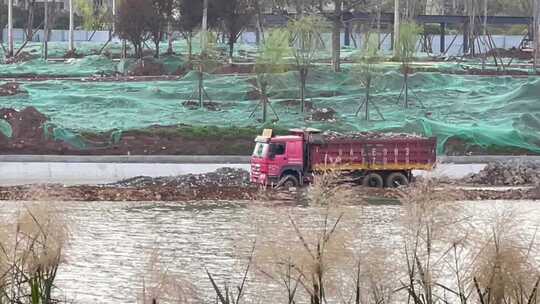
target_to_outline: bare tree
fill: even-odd
[[[399,30],[399,38],[398,36],[395,52],[397,56],[401,63],[401,71],[404,78],[403,85],[398,101],[398,103],[403,95],[404,98],[404,106],[407,108],[409,105],[409,74],[411,73],[411,69],[410,64],[414,58],[416,51],[416,44],[419,32],[419,27],[413,22],[402,23]]]
[[[381,119],[385,119],[375,103],[374,104],[371,98],[371,92],[373,81],[379,74],[377,67],[377,63],[380,61],[378,36],[368,33],[366,35],[365,43],[362,51],[356,56],[355,61],[358,74],[360,80],[364,86],[365,90],[365,96],[356,113],[357,117],[363,108],[364,110],[364,118],[366,121],[370,119],[370,105],[373,105]]]
[[[290,54],[289,39],[289,33],[282,29],[275,29],[270,32],[268,37],[261,46],[255,64],[254,71],[256,74],[256,83],[260,98],[260,102],[259,104],[262,108],[262,121],[263,123],[267,121],[268,106],[271,106],[268,96],[268,92],[271,86],[272,78],[275,74],[285,72],[287,68],[287,63],[285,57]],[[251,116],[253,116],[257,109],[256,107]],[[277,114],[274,111],[274,113],[278,119]]]
[[[314,16],[305,16],[297,20],[290,21],[288,26],[291,36],[291,44],[295,61],[296,68],[299,74],[300,86],[301,112],[305,112],[305,105],[306,85],[308,74],[312,66],[313,61],[317,52],[321,47],[320,34],[326,26],[325,20],[320,17]]]

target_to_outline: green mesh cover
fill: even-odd
[[[298,97],[297,74],[292,72],[274,76],[270,96],[272,106],[280,118],[276,125],[282,127],[300,127],[307,126],[341,131],[356,130],[402,131],[419,133],[439,137],[439,152],[443,151],[446,141],[451,138],[458,138],[467,143],[485,147],[493,146],[525,149],[540,154],[540,78],[484,77],[449,75],[431,73],[416,73],[410,77],[411,105],[408,109],[396,102],[402,88],[402,76],[394,71],[386,72],[375,79],[371,94],[386,120],[366,121],[354,115],[365,93],[355,73],[345,66],[345,71],[337,74],[325,68],[318,68],[310,73],[307,91],[308,100],[315,108],[333,108],[336,112],[335,119],[330,121],[311,121],[309,112],[301,115],[298,104],[289,101]],[[49,117],[55,126],[51,136],[67,141],[75,146],[83,148],[89,144],[77,134],[83,131],[98,132],[117,130],[110,143],[117,142],[122,131],[143,128],[155,125],[174,125],[178,124],[232,126],[255,126],[260,124],[257,120],[248,118],[252,111],[256,109],[258,101],[250,81],[250,76],[206,75],[204,85],[209,96],[219,106],[219,111],[200,109],[190,110],[182,105],[183,101],[196,99],[193,94],[197,85],[197,74],[192,72],[178,81],[132,82],[125,83],[111,82],[90,83],[71,81],[26,82],[22,84],[29,94],[9,97],[0,97],[0,106],[21,109],[27,106],[34,106]],[[371,118],[379,119],[372,107]],[[260,117],[258,107],[255,117]]]
[[[307,126],[341,131],[358,130],[414,132],[439,137],[439,153],[449,139],[459,139],[467,144],[485,147],[517,148],[540,153],[540,82],[539,78],[485,77],[432,73],[427,71],[458,73],[473,69],[497,72],[497,67],[474,60],[465,60],[459,63],[433,62],[426,59],[413,63],[413,69],[417,72],[410,77],[410,108],[397,103],[402,87],[403,76],[398,72],[400,64],[396,62],[387,62],[377,65],[381,75],[374,79],[371,94],[373,101],[380,109],[386,120],[366,121],[354,115],[366,93],[352,64],[343,64],[343,73],[333,73],[325,64],[319,64],[310,72],[307,87],[307,101],[316,108],[331,108],[336,111],[334,119],[327,121],[313,121],[310,113],[300,114],[298,103],[291,101],[299,97],[297,72],[290,72],[273,76],[270,91],[270,101],[279,118],[276,126],[287,128]],[[260,126],[259,118],[261,110],[251,75],[204,75],[204,86],[210,98],[217,104],[218,110],[189,109],[181,104],[188,100],[196,100],[197,74],[190,72],[178,81],[126,82],[85,82],[65,80],[37,82],[23,82],[23,86],[30,94],[0,98],[0,106],[21,109],[27,106],[33,106],[50,117],[52,128],[50,136],[66,141],[77,147],[90,147],[94,145],[80,136],[83,132],[106,132],[116,130],[111,137],[111,143],[119,141],[123,131],[144,128],[154,125],[175,125],[179,124],[229,126]],[[127,72],[133,68],[134,60],[114,61],[104,56],[93,55],[80,59],[73,59],[63,63],[46,63],[39,59],[11,65],[1,65],[0,76],[15,76],[28,74],[84,77],[94,75],[109,75]],[[168,73],[173,73],[186,63],[183,56],[163,56],[159,61]],[[237,61],[252,60],[255,50],[252,46],[238,45],[235,52]],[[77,51],[87,54],[96,53],[102,44],[77,43]],[[66,52],[66,44],[50,43],[51,57],[61,57]],[[187,47],[183,40],[174,44],[174,52],[186,55]],[[111,44],[104,50],[119,55],[121,44]],[[38,44],[31,44],[28,50],[38,57],[42,47]],[[507,70],[529,72],[525,62],[513,62],[524,65]],[[354,49],[344,49],[342,56],[347,59],[354,53]],[[198,52],[198,39],[194,39],[193,54]],[[372,106],[371,118],[379,119]],[[324,51],[318,57],[325,58],[330,52]],[[255,109],[255,118],[248,118]],[[162,44],[161,49],[166,51],[167,45]]]
[[[13,132],[12,128],[8,121],[4,120],[5,119],[0,119],[0,132],[5,136],[11,139]]]

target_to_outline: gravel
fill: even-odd
[[[466,182],[485,185],[500,186],[510,186],[533,185],[539,186],[540,182],[540,162],[527,161],[527,162],[514,161],[502,163],[503,162],[498,162],[490,163],[482,170],[479,173],[468,176],[463,180]]]
[[[191,174],[168,177],[156,177],[156,178],[145,176],[136,177],[109,184],[110,186],[123,187],[137,187],[160,186],[166,186],[180,188],[207,187],[245,187],[250,185],[250,176],[248,171],[242,169],[228,168],[220,168],[213,172],[202,174]]]
[[[331,122],[336,121],[337,112],[334,109],[325,107],[323,108],[318,108],[311,111],[310,121],[322,121]]]
[[[325,140],[344,139],[420,139],[425,137],[416,134],[400,133],[391,133],[369,132],[359,132],[341,133],[333,131],[327,131],[322,134]]]

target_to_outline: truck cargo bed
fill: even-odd
[[[354,135],[320,134],[311,135],[308,156],[310,166],[313,171],[333,170],[350,171],[360,170],[375,171],[386,171],[430,170],[435,166],[436,156],[436,138],[426,138],[414,135],[398,134],[359,133]]]

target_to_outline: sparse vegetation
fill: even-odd
[[[400,102],[402,96],[404,99],[404,104],[405,108],[409,107],[409,77],[412,71],[410,64],[413,60],[416,53],[416,48],[418,36],[420,29],[414,22],[409,22],[401,25],[397,39],[396,46],[396,57],[401,63],[401,71],[403,75],[403,86],[397,102]]]
[[[303,113],[305,109],[306,88],[307,78],[318,50],[322,47],[321,34],[326,27],[326,23],[323,18],[315,16],[306,16],[299,19],[290,21],[288,25],[288,28],[290,32],[291,44],[295,61],[295,65],[298,72],[300,88],[301,112]]]
[[[364,118],[366,121],[370,120],[370,106],[374,106],[380,118],[384,120],[383,116],[376,104],[374,104],[371,95],[373,85],[376,79],[380,76],[380,72],[378,69],[377,64],[381,59],[379,52],[379,39],[377,35],[370,33],[366,33],[366,42],[364,45],[362,50],[355,55],[356,71],[362,84],[363,84],[365,92],[365,96],[356,112],[357,117],[362,109],[364,109]]]
[[[262,108],[262,122],[266,124],[267,120],[268,106],[271,106],[268,96],[272,83],[272,78],[277,76],[275,75],[287,71],[287,64],[286,57],[290,54],[289,41],[289,34],[287,31],[280,29],[274,29],[269,34],[262,45],[255,63],[254,70],[256,77],[256,84],[260,97],[260,105]],[[273,111],[276,116],[276,119],[280,119],[274,111]],[[256,109],[252,112],[255,113]]]
[[[63,251],[69,236],[69,232],[65,220],[57,214],[39,206],[25,210],[12,222],[4,223],[0,228],[0,303],[45,304],[57,303],[52,291],[56,288],[55,283],[59,266],[63,263]]]

